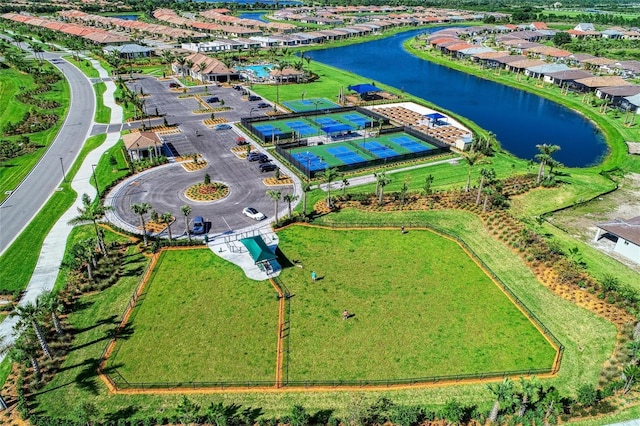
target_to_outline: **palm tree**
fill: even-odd
[[[481,179],[479,185],[476,201],[476,205],[479,205],[481,196],[483,192],[483,187],[486,179],[488,185],[492,183],[496,176],[495,170],[493,169],[482,168],[480,171]]]
[[[535,147],[541,152],[535,155],[535,157],[540,163],[537,179],[536,183],[539,184],[544,175],[545,167],[548,162],[552,159],[551,156],[552,154],[560,149],[559,145],[540,144]]]
[[[382,172],[377,174],[377,184],[379,187],[379,197],[378,201],[379,205],[383,205],[384,189],[384,188],[387,184],[391,183],[391,178],[387,177],[385,172]]]
[[[171,50],[166,50],[162,52],[162,56],[161,57],[163,62],[169,65],[176,59],[175,56]]]
[[[199,66],[199,71],[201,75],[201,80],[204,84],[205,80],[205,76],[204,71],[207,65],[206,61],[201,61],[198,66]]]
[[[518,417],[524,417],[527,410],[532,402],[533,397],[535,397],[540,392],[541,386],[539,382],[535,376],[534,376],[528,381],[521,377],[520,380],[521,388],[521,392],[519,396],[519,400]]]
[[[622,394],[625,395],[636,385],[638,380],[640,377],[640,366],[633,364],[628,364],[623,370],[621,377],[624,384],[623,390]]]
[[[184,205],[180,207],[180,208],[182,212],[185,217],[185,227],[186,227],[185,231],[188,237],[189,241],[190,243],[191,241],[191,235],[189,229],[189,215],[191,214],[192,210],[191,206],[187,205]]]
[[[52,318],[53,323],[57,334],[62,335],[64,334],[58,314],[64,312],[64,306],[62,302],[58,296],[52,292],[47,292],[42,294],[38,297],[38,301],[42,306],[44,311],[50,313]]]
[[[36,378],[36,382],[39,382],[41,375],[41,369],[37,359],[37,353],[38,345],[30,332],[26,330],[24,330],[20,337],[16,341],[13,347],[9,352],[9,356],[12,361],[22,364],[29,363],[33,370]]]
[[[18,305],[15,310],[10,316],[18,316],[18,321],[14,327],[14,329],[18,334],[26,328],[30,326],[35,334],[38,342],[43,351],[48,358],[52,358],[51,353],[42,330],[41,325],[42,307],[36,300],[36,303],[28,303],[24,305]]]
[[[189,76],[191,76],[192,69],[194,65],[193,61],[191,60],[187,60],[186,59],[185,64],[189,72]]]
[[[180,66],[180,72],[183,78],[185,76],[184,71],[185,65],[187,61],[185,57],[181,56],[177,56],[179,57],[176,57],[176,61]]]
[[[306,217],[307,205],[307,198],[306,193],[310,191],[311,187],[310,183],[308,182],[304,182],[303,181],[302,186],[303,206],[303,217]]]
[[[289,218],[292,218],[292,211],[291,204],[296,201],[299,197],[299,196],[292,193],[288,193],[283,196],[283,200],[288,203],[288,206]]]
[[[342,182],[342,186],[343,194],[344,196],[346,194],[346,190],[347,188],[350,184],[349,180],[347,178],[343,178]]]
[[[281,198],[282,194],[280,191],[270,190],[266,190],[266,195],[270,197],[275,203],[275,211],[274,215],[276,225],[278,222],[278,203]]]
[[[172,240],[172,236],[171,229],[170,227],[173,220],[173,216],[171,212],[167,212],[161,215],[161,217],[162,221],[167,224],[167,230],[170,243]]]
[[[139,216],[142,229],[143,233],[143,239],[145,246],[148,245],[148,241],[144,216],[151,208],[151,205],[148,203],[135,203],[130,206],[131,211]]]
[[[106,245],[103,238],[102,233],[99,229],[97,224],[98,220],[104,216],[105,212],[113,208],[105,206],[98,202],[94,202],[90,199],[89,195],[85,193],[82,197],[83,208],[78,207],[77,209],[80,214],[68,222],[69,224],[74,225],[90,221],[93,222],[99,249],[104,256],[108,256]]]
[[[510,401],[512,397],[513,388],[512,383],[508,377],[505,377],[502,382],[494,384],[490,384],[485,387],[494,394],[495,398],[496,398],[488,419],[490,423],[495,423],[497,419],[501,403],[505,403]]]
[[[322,180],[326,185],[327,193],[327,200],[326,205],[329,210],[332,206],[331,195],[331,183],[339,176],[339,172],[334,168],[327,168],[321,176]]]
[[[74,260],[78,268],[81,268],[83,265],[87,267],[87,275],[89,280],[93,281],[93,270],[97,265],[95,253],[95,240],[91,239],[86,239],[78,242],[73,245],[70,250]]]
[[[467,154],[463,155],[463,157],[468,165],[468,172],[467,181],[465,187],[465,192],[469,192],[470,188],[471,177],[473,166],[480,161],[482,155],[480,153],[472,151]]]

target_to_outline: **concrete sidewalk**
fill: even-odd
[[[17,303],[22,306],[35,301],[41,294],[52,290],[57,278],[69,235],[73,227],[67,223],[79,214],[78,207],[82,207],[82,195],[86,193],[93,199],[97,196],[96,189],[91,185],[92,173],[92,164],[97,164],[104,152],[116,144],[120,138],[120,131],[108,133],[105,142],[100,146],[88,154],[71,182],[71,187],[79,195],[73,206],[65,212],[62,216],[54,225],[49,233],[45,238],[34,272],[21,300]],[[121,107],[115,103],[114,94],[116,87],[112,81],[105,80],[106,88],[103,100],[104,104],[111,109],[110,123],[120,129],[123,115]],[[18,319],[14,317],[7,317],[0,325],[0,335],[4,336],[7,343],[14,343],[15,337],[13,329]],[[96,60],[86,58],[97,69],[103,79],[109,76]],[[91,135],[87,134],[85,140]]]

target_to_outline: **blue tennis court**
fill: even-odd
[[[281,130],[276,127],[273,126],[268,124],[255,124],[257,125],[252,126],[262,134],[262,135],[267,136],[279,136],[285,134]]]
[[[372,120],[362,115],[358,114],[345,114],[341,116],[347,120],[355,124],[359,127],[364,127],[371,124]]]
[[[351,164],[363,162],[368,161],[358,154],[345,147],[331,147],[327,148],[327,152],[334,156],[344,163],[347,164]]]
[[[316,134],[318,131],[304,122],[300,121],[286,121],[285,123],[288,127],[297,132],[302,136],[308,136]]]
[[[423,152],[428,151],[435,148],[434,147],[425,143],[421,143],[406,136],[402,136],[395,138],[390,138],[390,141],[395,143],[415,153],[418,152]]]
[[[296,152],[292,153],[292,157],[298,161],[302,165],[307,166],[308,170],[313,171],[324,170],[327,166],[323,159],[312,153],[308,151],[304,152]]]
[[[397,152],[390,148],[381,144],[374,140],[373,141],[361,142],[358,143],[359,146],[368,151],[379,158],[390,158],[395,157],[399,155]]]
[[[319,117],[314,119],[315,122],[323,126],[331,125],[340,124],[339,122],[331,118],[327,117]]]

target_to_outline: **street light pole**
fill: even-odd
[[[91,164],[92,168],[94,181],[96,187],[98,199],[100,196],[100,191],[97,179],[97,174],[96,176],[95,169],[96,165],[95,164]]]
[[[63,182],[67,183],[64,167],[63,163],[63,159],[64,158],[60,157],[60,161],[62,172]]]

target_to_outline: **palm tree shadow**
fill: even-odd
[[[139,408],[134,406],[128,406],[111,413],[107,413],[105,416],[105,424],[117,424],[119,419],[129,419],[133,417],[139,410]]]

